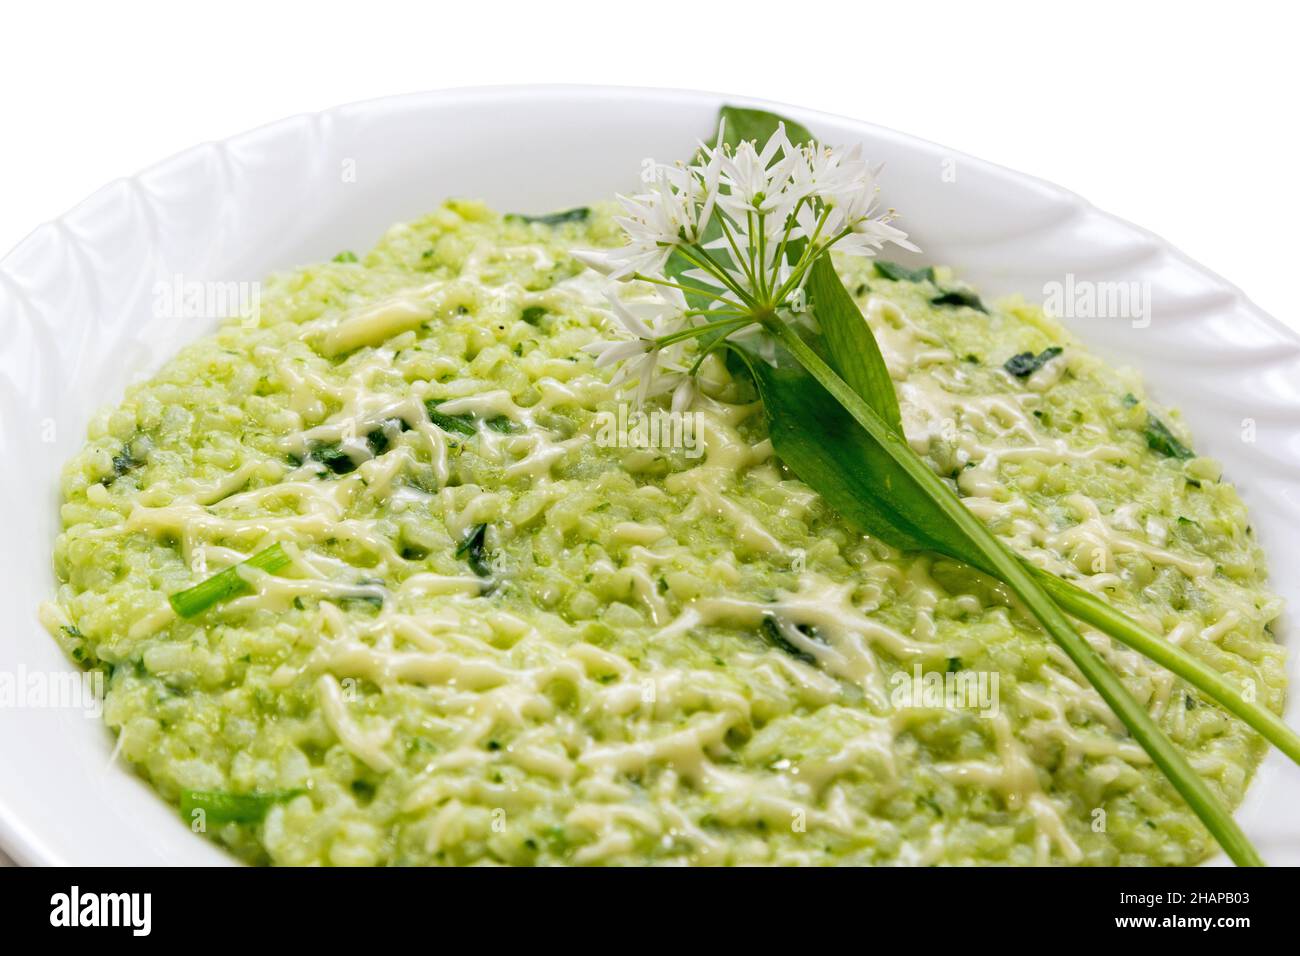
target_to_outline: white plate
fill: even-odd
[[[1144,329],[1125,319],[1069,323],[1099,354],[1141,369],[1157,399],[1182,408],[1201,451],[1220,458],[1250,507],[1282,596],[1295,601],[1300,548],[1300,338],[1253,306],[1235,289],[1150,234],[1107,215],[1059,188],[907,136],[854,120],[715,94],[629,89],[544,87],[463,90],[389,98],[295,118],[181,154],[135,177],[111,184],[55,222],[42,226],[0,263],[0,461],[0,524],[6,531],[0,578],[8,626],[0,634],[0,671],[52,672],[68,666],[35,619],[35,606],[51,593],[50,547],[57,530],[57,478],[61,465],[80,447],[92,411],[118,401],[126,384],[152,373],[182,345],[210,331],[205,322],[156,318],[151,307],[154,283],[187,280],[255,281],[274,270],[367,248],[389,224],[423,214],[449,196],[481,197],[503,211],[543,212],[583,204],[633,187],[642,158],[684,158],[711,131],[720,102],[767,106],[801,121],[830,143],[862,142],[870,159],[886,162],[885,196],[929,261],[950,264],[991,295],[1018,291],[1040,299],[1044,285],[1073,273],[1078,280],[1150,282],[1153,321]],[[229,858],[189,830],[145,784],[110,758],[112,739],[101,723],[66,709],[0,710],[0,842],[19,862],[103,864],[222,863]],[[1292,821],[1300,774],[1274,752],[1256,779],[1239,818],[1267,860],[1300,864],[1300,829]],[[1256,422],[1256,442],[1242,441],[1244,419]],[[1298,723],[1294,698],[1287,719]]]

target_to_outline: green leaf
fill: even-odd
[[[1144,433],[1148,447],[1164,456],[1184,460],[1195,457],[1194,451],[1183,444],[1173,435],[1162,421],[1152,415],[1148,417]]]
[[[377,457],[385,453],[391,443],[388,433],[383,427],[370,430],[365,437],[366,445],[372,456]],[[398,420],[391,420],[396,423]]]
[[[1049,361],[1062,353],[1063,349],[1055,345],[1042,351],[1036,355],[1031,352],[1024,352],[1013,356],[1005,362],[1003,367],[1009,374],[1021,378],[1027,378]]]
[[[425,400],[426,411],[431,422],[445,432],[459,434],[467,437],[474,436],[477,432],[475,421],[472,415],[463,415],[455,416],[442,413],[437,410],[438,406],[444,400],[432,399]]]
[[[486,548],[486,532],[488,527],[486,523],[480,523],[471,528],[454,553],[457,558],[465,557],[472,570],[480,577],[492,577],[491,560]]]
[[[915,270],[911,270],[892,262],[877,259],[872,262],[876,272],[883,277],[892,281],[906,281],[910,282],[935,281],[935,274],[932,265]]]
[[[901,550],[959,550],[960,541],[947,539],[944,523],[932,520],[930,499],[899,466],[896,457],[870,437],[841,405],[819,384],[783,345],[775,344],[773,362],[766,361],[755,338],[726,341],[726,347],[742,360],[754,380],[764,407],[773,446],[781,460],[851,525]],[[892,432],[900,446],[904,439]]]
[[[745,141],[756,141],[760,149],[776,131],[778,124],[784,123],[787,136],[793,145],[798,146],[815,140],[811,132],[801,124],[764,110],[725,105],[720,110],[719,116],[726,121],[724,133],[724,143],[734,147]],[[716,145],[716,133],[709,143],[710,147]]]
[[[765,640],[789,655],[809,665],[816,665],[816,657],[800,649],[787,638],[783,633],[780,625],[773,615],[765,615],[762,620],[760,631]]]
[[[515,213],[507,214],[506,219],[512,221],[519,221],[532,224],[540,224],[553,227],[567,223],[582,222],[586,221],[590,215],[590,209],[586,207],[577,207],[570,209],[537,216]]]
[[[894,431],[902,433],[901,415],[893,383],[874,336],[861,312],[836,273],[829,254],[822,254],[814,264],[809,274],[807,289],[811,308],[827,344],[832,368],[877,412]]]
[[[965,289],[949,289],[930,299],[931,304],[954,307],[966,307],[981,312],[987,312],[986,308],[976,293]]]
[[[356,463],[342,448],[339,442],[332,443],[313,443],[309,450],[308,457],[325,465],[336,475],[348,474],[356,469]]]

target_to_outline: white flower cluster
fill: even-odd
[[[915,251],[904,232],[891,225],[892,213],[877,214],[877,175],[855,146],[846,150],[811,143],[792,145],[782,123],[764,146],[742,141],[734,150],[725,145],[725,120],[712,147],[701,144],[694,164],[659,165],[646,193],[618,197],[625,214],[616,219],[628,242],[617,249],[577,253],[580,261],[615,280],[643,280],[655,285],[662,301],[640,316],[611,296],[611,304],[624,336],[589,346],[600,367],[622,362],[614,381],[636,380],[638,400],[672,390],[676,406],[690,401],[689,373],[680,365],[690,328],[712,326],[729,335],[769,318],[788,314],[813,262],[830,247],[851,255],[874,255],[887,241]],[[708,304],[690,309],[685,293]]]
[[[619,366],[611,380],[615,387],[632,380],[637,383],[635,394],[637,406],[643,405],[648,398],[671,391],[673,411],[682,411],[690,405],[694,397],[693,379],[682,362],[686,341],[682,340],[662,346],[656,340],[686,328],[689,322],[684,295],[674,287],[659,286],[660,302],[626,304],[615,294],[606,295],[614,316],[621,327],[622,337],[590,343],[584,350],[596,355],[595,367]]]

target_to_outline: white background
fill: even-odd
[[[204,140],[221,138],[291,114],[387,94],[464,85],[559,82],[689,87],[766,97],[874,121],[1056,182],[1161,235],[1246,291],[1263,309],[1300,328],[1291,239],[1300,216],[1295,97],[1300,87],[1292,10],[1283,3],[897,3],[638,0],[450,3],[316,0],[310,3],[227,0],[218,4],[144,2],[8,4],[0,32],[0,254],[103,184]]]

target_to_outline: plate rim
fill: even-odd
[[[141,188],[144,179],[179,169],[206,149],[226,150],[298,123],[325,124],[339,114],[391,109],[402,104],[500,101],[517,102],[530,99],[566,100],[584,96],[613,100],[640,99],[662,103],[729,104],[773,111],[815,124],[819,120],[846,125],[905,148],[924,147],[995,174],[1017,187],[1028,187],[1069,207],[1069,216],[1092,215],[1143,240],[1230,299],[1223,308],[1238,307],[1282,341],[1300,350],[1300,329],[1292,328],[1256,304],[1240,287],[1187,254],[1159,234],[1096,206],[1077,192],[1037,176],[954,149],[940,143],[862,119],[775,100],[700,89],[622,85],[549,83],[545,84],[495,84],[439,88],[350,101],[320,110],[296,113],[216,140],[206,140],[175,152],[129,175],[112,179],[57,216],[35,226],[0,258],[0,288],[7,287],[20,305],[26,296],[14,267],[50,231],[62,232],[66,238],[78,243],[77,222],[84,217],[95,215],[96,204],[116,188]],[[21,865],[67,865],[66,861],[20,818],[0,789],[0,849]],[[1257,788],[1264,765],[1263,760],[1252,776],[1251,789]],[[1288,710],[1295,710],[1294,694],[1288,682]],[[1291,640],[1281,642],[1289,651]],[[1270,580],[1277,577],[1270,567]]]

